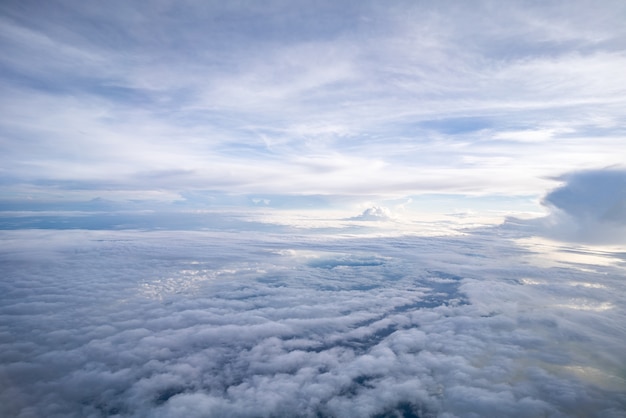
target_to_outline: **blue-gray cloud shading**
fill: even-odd
[[[619,253],[596,253],[613,263],[598,265],[562,262],[554,267],[545,266],[551,257],[538,255],[535,249],[518,246],[494,233],[453,237],[422,237],[366,238],[352,234],[327,236],[270,232],[225,232],[53,231],[34,230],[0,232],[0,261],[3,271],[0,286],[0,416],[91,417],[193,417],[220,416],[377,417],[382,416],[455,417],[496,416],[519,417],[555,416],[622,417],[626,408],[624,364],[624,272]]]
[[[478,131],[489,128],[492,124],[487,120],[483,118],[471,117],[466,118],[458,118],[435,120],[430,120],[424,121],[420,124],[423,128],[436,130],[446,134],[460,134],[462,133]]]
[[[542,202],[550,212],[546,217],[523,221],[512,219],[505,223],[505,228],[510,227],[517,228],[515,225],[532,234],[536,233],[562,240],[604,244],[621,244],[626,243],[626,170],[617,168],[611,168],[602,170],[591,170],[576,172],[561,176],[559,180],[563,182],[561,186],[547,193]]]
[[[617,226],[626,226],[626,170],[606,169],[608,170],[578,172],[562,177],[565,185],[554,190],[547,194],[543,201],[544,205],[563,211],[568,215],[583,221],[589,221],[607,223],[613,223]]]

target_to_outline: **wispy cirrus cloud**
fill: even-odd
[[[62,2],[36,7],[30,2],[5,2],[0,29],[4,51],[0,84],[2,91],[3,168],[14,180],[6,192],[17,196],[25,186],[35,196],[38,183],[56,181],[60,190],[77,181],[108,183],[108,188],[130,187],[139,195],[163,191],[182,194],[201,190],[249,195],[258,192],[289,195],[314,194],[400,197],[429,192],[520,195],[541,193],[552,184],[544,179],[575,169],[596,168],[615,164],[623,152],[623,108],[625,97],[622,69],[626,66],[623,4],[609,1],[600,6],[580,1],[566,8],[556,3],[495,5],[485,2],[472,7],[455,3],[425,4],[399,3],[389,7],[368,3],[350,3],[341,7],[327,3],[299,7],[279,1],[262,8],[189,2],[182,5],[171,3],[88,5]],[[183,172],[188,174],[150,183],[144,173]],[[327,170],[309,170],[319,159],[332,162]],[[99,196],[100,189],[83,190],[86,199]]]

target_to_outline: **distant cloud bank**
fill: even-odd
[[[558,177],[564,184],[546,194],[542,201],[543,205],[549,210],[549,214],[544,218],[523,222],[524,225],[533,226],[535,232],[562,240],[606,244],[626,244],[626,169],[618,168],[608,168],[610,169],[578,171]]]

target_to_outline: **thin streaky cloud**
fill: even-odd
[[[85,4],[69,1],[36,5],[31,2],[4,2],[0,30],[3,53],[0,77],[3,170],[15,180],[7,193],[14,194],[27,185],[35,199],[37,184],[54,182],[70,194],[69,184],[89,181],[122,188],[125,183],[144,196],[162,190],[182,194],[202,191],[251,195],[258,192],[289,195],[326,194],[407,197],[424,193],[534,194],[538,197],[555,184],[545,179],[574,170],[599,168],[621,163],[625,97],[626,35],[622,22],[626,12],[621,2],[559,4],[512,2],[504,6],[482,1],[471,7],[457,2],[380,4],[373,2],[303,5],[275,1],[265,5],[186,2]],[[150,182],[144,173],[187,172],[164,182]],[[342,163],[319,171],[310,169],[323,159]],[[84,200],[98,197],[99,189],[85,190]]]

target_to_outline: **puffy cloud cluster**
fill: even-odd
[[[351,218],[352,220],[371,221],[386,221],[393,220],[394,218],[391,212],[388,208],[379,206],[374,206],[364,210],[362,214],[355,217]]]
[[[489,234],[457,237],[405,237],[385,238],[264,233],[97,231],[31,231],[4,231],[0,235],[0,261],[3,273],[0,299],[0,415],[20,417],[140,417],[273,416],[332,417],[403,416],[407,417],[550,416],[621,417],[626,409],[623,344],[625,315],[624,269],[619,264],[589,265],[562,263],[548,267],[532,258],[533,252]]]
[[[626,169],[605,169],[575,172],[560,177],[564,184],[548,193],[544,198],[542,203],[549,209],[550,213],[544,218],[529,222],[523,222],[524,226],[532,225],[541,233],[561,240],[609,244],[626,243]]]

